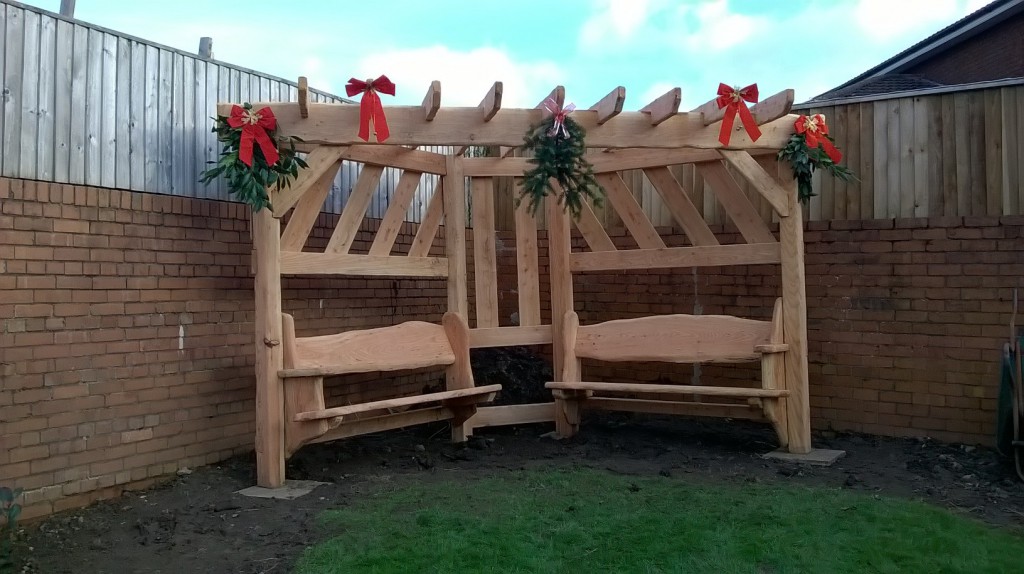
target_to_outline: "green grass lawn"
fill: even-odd
[[[760,485],[695,485],[668,478],[634,478],[581,469],[577,471],[524,472],[493,478],[430,484],[378,492],[342,510],[326,511],[321,523],[330,539],[304,552],[296,571],[303,574],[354,573],[622,573],[763,573],[958,572],[971,573],[1024,572],[1024,536],[994,529],[924,503],[875,497],[836,490]]]

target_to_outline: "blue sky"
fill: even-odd
[[[430,2],[387,0],[356,2],[309,0],[303,2],[180,0],[169,2],[109,0],[77,0],[76,16],[82,20],[194,53],[201,36],[214,37],[214,58],[290,79],[308,75],[312,87],[340,94],[348,78],[386,74],[399,86],[395,104],[419,104],[432,78],[441,80],[443,105],[476,105],[494,80],[504,81],[504,106],[533,106],[557,84],[566,86],[567,100],[588,108],[618,84],[627,87],[627,110],[636,110],[674,86],[682,87],[683,109],[691,109],[712,98],[719,82],[740,85],[757,82],[764,97],[789,86],[797,90],[797,101],[805,100],[841,83],[982,6],[989,0],[572,0],[557,2],[530,0],[500,2],[440,0]],[[27,3],[57,12],[60,0],[36,0]]]

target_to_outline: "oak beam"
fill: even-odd
[[[422,103],[425,121],[432,121],[440,108],[441,100],[441,85],[439,80],[433,80],[430,85]]]
[[[616,251],[572,253],[569,259],[571,272],[578,272],[668,268],[703,267],[758,264],[778,264],[781,260],[781,249],[779,243],[757,243],[751,244],[718,245],[697,247],[680,247]]]
[[[640,111],[649,115],[652,126],[657,126],[677,114],[681,103],[681,88],[675,87],[642,108]]]

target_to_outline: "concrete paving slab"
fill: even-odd
[[[279,488],[267,488],[256,486],[251,487],[237,491],[237,494],[250,497],[289,500],[293,500],[310,493],[317,487],[328,483],[315,481],[301,480],[286,480],[284,485]]]
[[[809,453],[803,454],[790,453],[784,450],[778,450],[767,453],[763,456],[764,458],[819,466],[830,466],[845,455],[847,451],[824,449],[812,449]]]

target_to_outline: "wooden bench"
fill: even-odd
[[[782,300],[777,299],[771,321],[760,321],[727,316],[668,315],[609,321],[580,327],[577,314],[569,311],[564,317],[559,344],[565,354],[564,367],[559,381],[546,383],[555,398],[556,433],[564,438],[578,433],[582,409],[625,411],[666,414],[714,416],[766,420],[774,426],[783,447],[787,446],[786,396],[784,355],[788,348],[784,341],[782,321]],[[581,381],[580,360],[586,358],[610,362],[733,363],[761,361],[761,387],[753,388],[598,382]],[[702,397],[716,397],[730,402],[706,402],[693,400]]]
[[[442,420],[451,420],[454,429],[475,413],[477,404],[492,401],[501,385],[474,386],[469,354],[469,330],[464,318],[450,311],[444,315],[441,325],[415,321],[393,326],[314,337],[296,337],[293,316],[283,314],[283,369],[277,374],[285,386],[285,456],[289,456],[303,445]],[[353,373],[395,371],[447,365],[446,391],[326,408],[322,382],[325,377]]]

